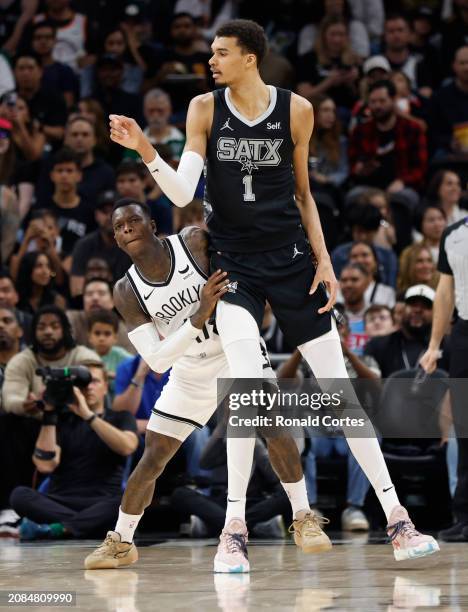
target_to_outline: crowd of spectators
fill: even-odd
[[[112,525],[122,484],[143,449],[145,425],[169,374],[151,372],[128,341],[125,326],[114,310],[112,288],[131,263],[115,243],[111,223],[111,208],[118,197],[131,197],[148,203],[160,237],[194,224],[203,227],[203,177],[190,206],[175,210],[135,153],[111,142],[107,125],[109,113],[129,115],[138,121],[161,156],[176,169],[184,146],[187,105],[191,97],[214,88],[208,67],[210,43],[218,25],[234,17],[254,19],[264,26],[271,47],[259,70],[267,83],[291,89],[314,103],[316,125],[310,142],[309,177],[339,284],[340,334],[350,377],[377,379],[415,369],[429,339],[440,243],[445,227],[467,216],[468,144],[468,0],[283,0],[249,2],[242,0],[100,0],[0,0],[0,365],[3,385],[0,418],[0,532],[16,535],[19,514],[24,537],[87,536]],[[167,475],[166,500],[185,517],[190,514],[194,534],[219,532],[226,485],[223,443],[209,434],[224,424],[221,416],[202,434],[194,434],[180,451],[183,458]],[[321,506],[317,480],[321,457],[347,456],[349,485],[341,524],[348,529],[369,529],[363,508],[369,484],[341,438],[306,442],[303,455],[311,505]],[[93,376],[90,388],[75,398],[74,408],[65,416],[44,419],[43,383],[35,368],[89,365]],[[256,534],[282,534],[276,515],[287,512],[273,473],[264,466],[264,447],[258,441],[250,523]],[[304,368],[299,354],[286,344],[268,304],[262,329],[270,354],[278,357],[281,376],[295,378]],[[44,439],[57,450],[55,469],[48,475],[34,449]],[[455,475],[456,453],[450,451],[447,465],[451,484]],[[275,514],[261,504],[267,495]],[[101,414],[104,424],[95,425],[93,414]]]

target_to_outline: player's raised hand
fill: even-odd
[[[318,313],[321,314],[331,310],[335,303],[339,285],[336,279],[331,261],[328,259],[326,260],[322,260],[317,266],[315,276],[309,293],[311,294],[315,293],[320,283],[324,283],[326,289],[329,296],[329,298],[325,306],[318,309]]]
[[[228,290],[229,280],[227,277],[227,273],[220,270],[218,270],[211,275],[202,290],[201,294],[200,305],[197,312],[191,317],[192,326],[202,329],[203,325],[209,318],[213,312],[218,301]]]
[[[121,115],[110,114],[109,118],[110,130],[110,136],[111,140],[127,148],[136,150],[141,143],[143,135],[142,129],[140,127],[134,119]]]

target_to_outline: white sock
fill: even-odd
[[[252,468],[255,442],[255,438],[227,438],[228,485],[227,507],[226,511],[225,526],[233,518],[238,518],[245,521],[245,516],[246,494]]]
[[[119,533],[121,537],[121,541],[130,543],[133,541],[134,533],[143,514],[139,515],[133,515],[124,513],[120,507],[119,509],[119,515],[117,523],[115,528],[115,532]]]
[[[389,474],[382,452],[371,423],[367,419],[366,426],[362,429],[363,437],[359,438],[353,437],[356,433],[355,429],[346,427],[342,428],[351,451],[374,489],[388,521],[391,512],[395,506],[399,505],[399,500]],[[310,341],[298,347],[317,379],[327,380],[349,379],[345,364],[338,332],[333,320],[331,331],[316,339]],[[350,383],[347,388],[354,405],[359,406],[359,401]],[[351,416],[356,417],[355,409]]]
[[[290,501],[292,509],[293,517],[294,519],[298,518],[298,513],[302,511],[305,513],[310,511],[304,475],[300,481],[293,483],[281,483]]]

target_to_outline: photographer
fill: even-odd
[[[43,366],[60,367],[68,367],[76,365],[102,364],[99,356],[93,351],[81,345],[76,345],[72,335],[70,324],[64,312],[54,304],[42,308],[35,314],[32,323],[32,345],[12,358],[5,369],[5,378],[3,388],[3,408],[7,413],[11,413],[21,416],[40,416],[40,411],[37,402],[43,389],[43,383],[34,371],[39,367]]]
[[[116,412],[105,409],[105,399],[108,389],[107,375],[102,365],[90,366],[91,381],[82,392],[73,386],[74,402],[62,405],[47,386],[42,424],[33,453],[33,462],[40,473],[51,474],[47,495],[28,487],[15,487],[10,498],[10,504],[19,515],[25,517],[20,526],[20,537],[30,540],[40,538],[102,536],[113,524],[118,516],[123,476],[127,457],[134,452],[138,444],[135,419],[129,412]]]

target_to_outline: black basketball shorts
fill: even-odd
[[[287,342],[293,346],[297,346],[331,331],[331,313],[318,314],[318,309],[326,304],[328,298],[321,284],[313,295],[308,295],[315,273],[310,245],[304,237],[299,241],[278,249],[265,252],[243,253],[231,253],[212,251],[210,262],[212,272],[218,269],[228,272],[230,283],[230,290],[221,298],[228,302],[239,305],[247,309],[255,319],[260,330],[264,314],[265,302],[269,302]]]

